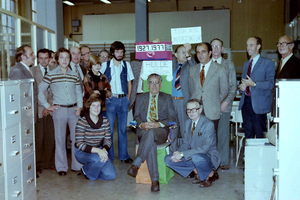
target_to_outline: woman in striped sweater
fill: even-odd
[[[110,126],[107,118],[100,115],[101,107],[101,100],[98,94],[93,94],[86,102],[84,106],[85,116],[79,119],[76,125],[75,138],[76,138],[75,147],[75,156],[78,161],[83,164],[83,166],[80,171],[78,175],[84,175],[88,179],[93,180],[100,179],[107,180],[111,180],[116,178],[116,172],[115,168],[112,163],[108,157],[108,151],[112,145],[111,141]]]

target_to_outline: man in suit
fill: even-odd
[[[188,82],[189,70],[190,66],[196,65],[196,61],[192,58],[190,54],[191,46],[188,42],[183,45],[178,46],[175,50],[175,58],[173,59],[172,66],[173,77],[172,82],[172,96],[173,102],[177,116],[177,120],[178,122],[179,128],[172,130],[172,143],[170,147],[170,151],[173,152],[178,148],[178,142],[179,130],[182,135],[185,129],[184,125],[187,117],[185,110],[186,104],[190,97],[189,87]]]
[[[80,59],[81,55],[80,50],[78,47],[74,46],[70,48],[71,58],[72,56],[70,64],[72,71],[73,71],[77,72],[80,76],[81,83],[84,79],[85,74],[86,76],[87,70],[84,66],[80,65]]]
[[[203,111],[206,117],[210,119],[214,124],[215,129],[217,133],[221,110],[221,104],[225,99],[228,93],[228,77],[226,73],[224,66],[212,61],[211,57],[212,51],[211,45],[205,42],[197,44],[195,49],[198,59],[200,63],[194,66],[190,67],[189,76],[188,83],[189,81],[189,89],[192,99],[197,99],[203,102],[204,107]]]
[[[173,104],[171,95],[159,91],[162,85],[162,79],[160,75],[156,74],[151,74],[148,78],[148,83],[147,85],[150,91],[146,93],[138,95],[136,101],[136,111],[134,117],[137,122],[137,137],[139,141],[139,146],[136,158],[132,166],[128,169],[127,173],[131,176],[136,177],[139,168],[142,162],[147,161],[148,168],[150,176],[152,181],[151,190],[152,192],[156,192],[160,190],[159,185],[159,178],[157,160],[157,144],[161,144],[166,142],[168,136],[169,130],[169,122],[175,120],[176,116]]]
[[[223,45],[223,41],[215,37],[210,43],[212,47],[212,58],[213,62],[216,62],[224,66],[226,71],[226,75],[228,76],[228,88],[229,92],[221,104],[221,115],[218,127],[217,138],[217,144],[218,150],[221,156],[221,166],[220,164],[221,169],[225,170],[229,169],[229,149],[230,127],[229,127],[232,108],[232,103],[236,95],[237,86],[236,81],[236,73],[234,63],[221,57],[224,49]]]
[[[199,100],[195,99],[192,99],[187,102],[186,109],[189,119],[187,120],[185,125],[186,129],[182,136],[183,138],[183,142],[180,146],[177,151],[172,154],[167,155],[165,158],[165,162],[167,166],[171,168],[177,172],[185,178],[196,168],[198,174],[192,184],[200,184],[199,187],[210,187],[212,184],[212,182],[219,178],[218,173],[214,171],[219,167],[220,161],[220,156],[217,150],[216,143],[216,136],[214,128],[214,124],[208,118],[201,114],[203,107]]]
[[[272,90],[274,87],[274,81],[275,69],[274,62],[271,60],[260,56],[260,52],[262,41],[259,37],[254,36],[247,39],[247,52],[251,59],[244,64],[241,85],[240,83],[239,87],[242,92],[242,95],[239,106],[239,110],[242,110],[243,123],[244,127],[245,137],[248,138],[263,138],[263,133],[266,129],[266,125],[267,113],[271,111],[272,99]]]
[[[293,39],[289,36],[283,36],[281,37],[280,37],[277,44],[278,50],[282,57],[279,65],[276,71],[276,79],[300,79],[300,59],[297,58],[293,53],[294,44]]]
[[[55,145],[54,127],[53,123],[52,114],[50,114],[50,111],[42,106],[40,101],[38,101],[38,119],[39,119],[35,125],[35,136],[36,158],[36,173],[41,174],[43,169],[54,169],[55,165],[54,161]],[[51,52],[47,49],[40,49],[37,53],[37,57],[39,65],[31,68],[31,71],[34,77],[36,83],[38,87],[47,73],[55,68],[49,65]],[[53,95],[50,88],[45,91],[45,96],[48,102],[53,103]]]
[[[86,69],[88,69],[89,65],[90,65],[89,62],[90,57],[92,54],[90,47],[89,47],[85,45],[84,45],[80,47],[81,57],[81,62],[80,64]]]

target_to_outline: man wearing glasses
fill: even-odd
[[[278,50],[282,57],[276,71],[275,78],[278,79],[299,79],[300,77],[300,61],[293,53],[294,44],[293,39],[289,36],[283,36],[281,37],[280,37],[277,44]]]
[[[150,92],[145,93],[138,95],[136,99],[134,119],[137,121],[137,137],[139,141],[139,145],[137,155],[135,160],[132,166],[128,169],[127,174],[131,176],[136,177],[139,168],[142,162],[147,161],[147,164],[152,183],[151,188],[151,192],[156,192],[160,190],[159,185],[159,179],[157,159],[157,144],[162,144],[166,142],[168,136],[169,130],[169,122],[175,121],[176,117],[175,111],[172,101],[171,95],[159,91],[162,85],[162,79],[160,75],[156,74],[152,74],[148,76],[148,81],[147,85],[150,91]]]
[[[80,64],[87,69],[89,65],[89,59],[91,55],[91,51],[90,47],[89,47],[85,45],[80,47],[81,55],[81,60],[82,60]]]
[[[213,181],[219,179],[219,175],[215,170],[219,167],[221,159],[216,146],[216,136],[213,122],[203,115],[201,114],[203,107],[199,100],[195,99],[192,99],[187,102],[186,109],[187,114],[189,118],[186,122],[185,125],[186,128],[184,134],[182,135],[183,141],[178,150],[173,153],[166,156],[165,159],[165,164],[181,175],[185,178],[196,168],[197,174],[196,179],[191,183],[196,184],[201,184],[198,186],[202,188],[211,186]]]

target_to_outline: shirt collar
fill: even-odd
[[[217,61],[218,64],[221,64],[222,60],[222,56],[221,55],[218,59],[212,58],[213,62]]]

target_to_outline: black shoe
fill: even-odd
[[[160,191],[159,182],[160,181],[154,181],[153,183],[152,181],[151,188],[151,192],[156,192]]]
[[[63,176],[67,175],[67,172],[63,171],[59,171],[58,174],[61,176]]]
[[[135,178],[138,172],[138,167],[135,165],[133,165],[128,169],[127,174]]]
[[[127,160],[121,160],[121,162],[128,163],[132,163],[134,161],[130,158],[125,159]]]
[[[196,174],[193,170],[188,176],[187,178],[195,178]]]
[[[75,172],[80,172],[80,170],[73,170],[73,169],[70,171]]]
[[[82,168],[81,168],[77,175],[83,175],[86,179],[90,180],[89,179],[87,176],[84,172]]]

